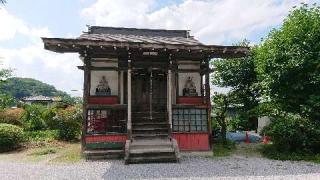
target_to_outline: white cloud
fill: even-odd
[[[205,43],[216,44],[220,44],[231,40],[238,41],[247,37],[258,31],[273,27],[281,23],[284,18],[288,13],[292,6],[297,5],[301,2],[307,2],[304,0],[240,0],[186,0],[179,4],[174,4],[152,11],[157,1],[153,0],[143,0],[139,1],[125,0],[97,0],[94,4],[87,8],[83,9],[81,13],[83,17],[93,21],[97,25],[113,26],[132,27],[155,28],[178,29],[188,29],[192,31],[191,33]]]
[[[0,47],[0,55],[4,66],[7,67],[13,68],[16,76],[33,78],[55,86],[57,89],[66,91],[66,92],[81,96],[82,82],[82,72],[75,67],[81,63],[77,54],[59,54],[48,51],[43,48],[43,44],[40,37],[52,37],[52,35],[47,27],[32,27],[21,19],[18,18],[9,13],[6,9],[0,8],[0,24],[3,26],[0,29],[0,42],[17,41],[21,41],[21,39],[16,39],[18,34],[27,39],[27,44],[21,47],[10,48]],[[80,90],[77,92],[70,92],[74,89]]]

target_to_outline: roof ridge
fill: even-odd
[[[153,36],[168,37],[186,37],[186,38],[190,37],[189,32],[191,31],[187,30],[176,30],[156,29],[136,28],[112,27],[102,26],[101,26],[88,26],[88,34],[114,34],[133,35]]]

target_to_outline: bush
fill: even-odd
[[[23,122],[22,124],[21,118],[22,114],[23,114],[24,110],[20,108],[15,108],[17,109],[6,109],[0,110],[0,123],[12,124],[13,125],[22,126]]]
[[[74,140],[78,140],[81,133],[82,112],[81,106],[74,106],[57,112],[57,115],[54,120],[58,122],[59,129],[58,127],[59,134],[59,138],[62,140],[68,140],[66,141]]]
[[[59,122],[55,121],[55,117],[57,114],[58,109],[54,107],[51,107],[46,109],[42,112],[41,116],[47,126],[47,128],[51,130],[58,129],[59,127],[58,123]]]
[[[23,133],[23,129],[17,126],[9,124],[1,123],[0,126],[0,152],[12,150],[20,146],[20,143],[23,142],[24,138]]]
[[[42,105],[39,105],[34,104],[30,105],[25,105],[24,107],[25,111],[22,116],[22,118],[25,130],[29,131],[40,130],[45,130],[47,127],[47,125],[42,115],[46,108]]]
[[[16,100],[10,95],[6,94],[0,94],[0,109],[10,108],[11,107],[15,105],[16,104]]]
[[[318,163],[320,163],[320,154],[316,154],[308,152],[299,151],[293,152],[280,152],[271,144],[267,144],[262,146],[261,151],[264,156],[271,159],[282,160],[301,161],[301,160],[310,161]]]
[[[276,118],[267,126],[262,130],[262,134],[264,134],[271,137],[272,141],[273,148],[279,152],[297,152],[316,153],[320,153],[320,125],[317,123],[301,117],[302,116],[291,114],[287,114],[284,116]]]
[[[28,141],[35,142],[49,142],[55,140],[59,138],[58,131],[59,130],[43,130],[39,131],[26,131],[25,134],[26,138],[27,136]]]

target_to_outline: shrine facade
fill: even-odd
[[[83,109],[82,152],[88,158],[125,157],[125,163],[171,161],[175,162],[179,160],[179,151],[206,151],[211,149],[210,90],[210,74],[213,70],[209,67],[209,61],[214,58],[230,58],[247,56],[248,48],[235,46],[204,45],[197,40],[186,30],[137,29],[133,28],[123,28],[92,26],[79,37],[70,39],[64,38],[43,38],[45,49],[60,53],[79,53],[83,66],[77,67],[84,71]]]

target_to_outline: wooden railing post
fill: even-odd
[[[130,54],[129,52],[128,61],[128,65],[127,82],[127,99],[128,97],[127,103],[128,105],[127,110],[128,110],[127,114],[128,116],[127,129],[129,137],[129,139],[131,139],[132,127],[132,106],[131,83],[131,72],[132,74],[131,63]]]
[[[120,80],[119,78],[120,85],[119,83],[120,89],[120,104],[124,104],[124,83],[123,85],[124,79],[123,81],[124,77],[124,73],[121,69],[120,74]]]
[[[170,128],[170,133],[172,129],[172,72],[171,67],[172,69],[171,53],[169,56],[169,60],[168,77],[168,94],[167,92],[168,96],[168,117]]]

